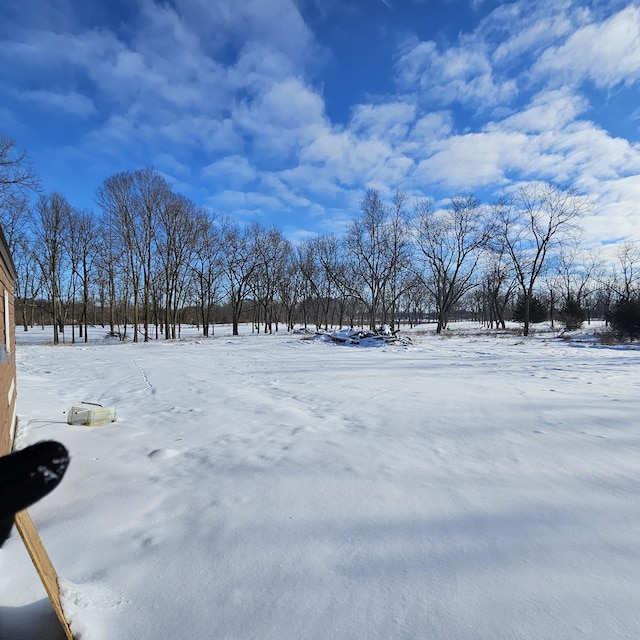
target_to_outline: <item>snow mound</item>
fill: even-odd
[[[150,452],[147,456],[150,459],[163,460],[172,458],[178,456],[180,452],[174,449],[159,448],[161,449],[156,449]]]

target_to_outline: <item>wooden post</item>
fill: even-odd
[[[23,510],[15,515],[15,523],[24,544],[48,595],[61,626],[68,640],[74,640],[73,636],[63,611],[60,599],[60,593],[57,574],[55,569],[37,531],[27,511]]]

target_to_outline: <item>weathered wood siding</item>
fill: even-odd
[[[0,375],[0,455],[4,455],[10,452],[12,445],[16,420],[16,397],[17,393],[16,372],[15,343],[14,283],[16,278],[15,268],[12,261],[4,235],[0,228]]]

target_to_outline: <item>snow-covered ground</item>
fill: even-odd
[[[65,611],[80,640],[239,639],[430,639],[612,639],[640,637],[640,351],[543,337],[460,335],[444,339],[414,331],[412,346],[353,347],[285,335],[232,337],[218,328],[216,338],[132,344],[96,338],[89,346],[38,346],[38,330],[18,335],[19,447],[44,439],[59,439],[71,451],[72,463],[60,487],[29,510],[61,578]],[[47,599],[18,536],[14,533],[0,551],[0,637],[12,640],[60,638]],[[93,428],[66,425],[65,410],[79,400],[117,406],[117,423]]]

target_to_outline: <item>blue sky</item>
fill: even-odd
[[[640,236],[640,2],[552,0],[503,2],[488,0],[119,0],[88,2],[78,0],[4,2],[0,33],[0,132],[27,150],[46,191],[60,190],[74,206],[94,208],[95,189],[113,173],[152,165],[179,191],[198,203],[243,220],[278,225],[292,240],[316,233],[341,232],[358,211],[358,203],[367,188],[377,188],[387,198],[398,188],[413,197],[432,196],[439,202],[468,191],[488,201],[534,179],[570,183],[591,198],[594,210],[583,222],[588,246]]]

